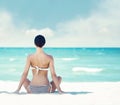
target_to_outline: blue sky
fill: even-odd
[[[46,46],[51,47],[119,47],[120,45],[120,40],[119,42],[120,36],[119,32],[120,33],[119,29],[120,25],[120,19],[119,21],[120,15],[119,11],[120,9],[120,1],[118,0],[33,0],[22,0],[18,1],[14,0],[0,0],[0,46],[34,46],[33,41],[35,35],[40,34],[44,34],[47,40],[47,42]]]

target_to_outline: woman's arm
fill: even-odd
[[[27,77],[29,71],[30,63],[30,56],[28,56],[27,59],[25,67],[22,75],[17,89],[15,92],[18,93],[20,90],[23,84]]]
[[[55,71],[54,64],[54,60],[52,56],[50,62],[50,63],[49,67],[50,66],[51,75],[54,82],[58,91],[60,92],[58,93],[62,93],[63,92],[60,87],[57,76]]]

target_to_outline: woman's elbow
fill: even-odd
[[[56,74],[53,74],[52,77],[53,80],[57,77]]]
[[[27,77],[27,73],[25,71],[22,75],[22,77],[26,78]]]

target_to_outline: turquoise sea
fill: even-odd
[[[49,54],[53,55],[55,62],[55,67],[57,74],[62,76],[64,82],[115,82],[120,81],[120,48],[44,48],[45,52]],[[35,52],[35,48],[8,48],[4,47],[6,48],[0,48],[0,80],[7,81],[18,81],[20,78],[23,71],[26,60],[26,56],[30,54]],[[29,78],[31,78],[31,72],[29,72]],[[49,74],[49,79],[50,77],[50,72]]]

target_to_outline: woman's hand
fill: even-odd
[[[66,93],[60,89],[58,92],[60,93],[58,94]]]
[[[17,90],[12,93],[19,94],[19,90]]]

